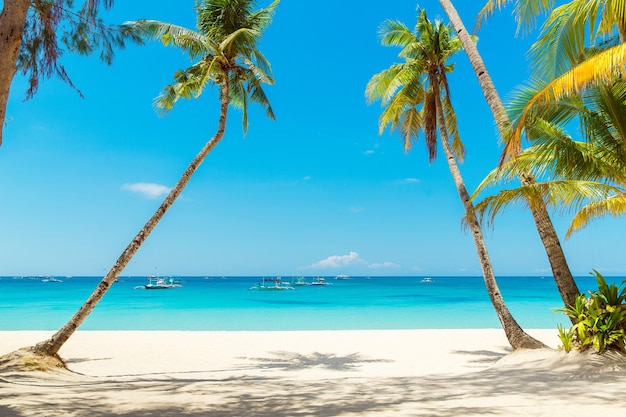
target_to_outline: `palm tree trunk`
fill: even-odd
[[[31,349],[36,353],[51,356],[56,356],[63,345],[84,321],[120,274],[166,212],[181,193],[191,177],[209,153],[224,136],[229,102],[229,87],[227,77],[224,78],[220,91],[220,98],[221,106],[217,132],[205,145],[189,165],[175,186],[158,209],[134,238],[90,296],[63,328],[56,332],[49,340],[41,342]]]
[[[473,205],[469,194],[466,188],[450,143],[442,110],[442,106],[439,93],[439,86],[435,76],[433,85],[440,136],[447,162],[460,198],[465,210],[467,221],[470,227],[482,271],[485,284],[490,298],[508,340],[513,349],[533,349],[546,347],[543,343],[533,338],[524,331],[511,314],[504,301],[496,281],[480,225],[473,214]]]
[[[5,0],[4,5],[0,14],[0,146],[2,143],[2,134],[6,116],[6,109],[11,85],[17,68],[16,64],[21,45],[23,29],[26,20],[27,12],[30,6],[30,0]]]
[[[566,307],[574,306],[576,297],[580,292],[570,270],[557,234],[544,202],[540,200],[534,201],[529,204],[534,221],[547,255],[558,290]],[[450,20],[460,40],[474,70],[486,99],[494,117],[500,133],[503,139],[507,139],[511,125],[504,106],[475,44],[471,39],[451,0],[439,0]],[[520,176],[521,185],[531,185],[536,182],[534,176],[529,173]]]

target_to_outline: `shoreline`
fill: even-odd
[[[600,411],[620,413],[626,405],[622,392],[626,382],[626,364],[620,362],[608,363],[585,354],[567,354],[549,349],[511,352],[502,329],[430,330],[226,331],[76,331],[59,353],[72,372],[15,372],[0,375],[0,416],[95,416],[99,417],[160,415],[285,417],[290,416],[430,416],[473,415],[540,416],[579,415]],[[55,332],[48,331],[0,331],[0,355],[43,340]],[[557,331],[552,329],[529,329],[528,333],[555,349],[559,344]]]

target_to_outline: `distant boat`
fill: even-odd
[[[317,277],[311,282],[307,285],[314,286],[320,286],[333,285],[325,281],[325,278],[321,277]]]
[[[149,283],[144,285],[144,289],[165,289],[178,288],[182,287],[179,280],[175,280],[174,278],[161,278],[153,276],[149,276]]]
[[[420,282],[425,283],[431,283],[435,281],[433,279],[429,277],[427,277],[423,278]]]
[[[335,277],[336,280],[349,280],[351,279],[350,276],[349,276],[345,274],[341,274]]]
[[[63,282],[63,281],[54,277],[47,277],[43,279],[42,278],[41,282],[55,282],[59,283]]]
[[[280,277],[270,279],[262,278],[260,282],[254,286],[250,287],[250,290],[271,291],[292,290],[296,289],[290,284],[282,281]]]
[[[301,277],[300,277],[293,279],[292,285],[297,286],[303,286],[308,285],[308,284],[304,276],[303,276]]]

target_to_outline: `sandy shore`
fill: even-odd
[[[78,331],[63,348],[61,354],[72,372],[15,372],[0,374],[0,416],[38,417],[67,416],[111,417],[116,416],[259,416],[263,417],[316,416],[563,416],[623,413],[626,408],[626,361],[617,357],[601,358],[596,355],[566,354],[549,350],[511,353],[502,330],[484,330],[299,331],[295,332],[178,332]],[[44,340],[50,332],[0,332],[0,354]],[[531,334],[551,347],[559,345],[555,330],[529,330]]]

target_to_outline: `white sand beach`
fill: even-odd
[[[549,350],[511,352],[502,331],[498,329],[476,330],[377,330],[353,331],[221,332],[143,331],[78,331],[60,351],[71,372],[7,372],[0,375],[0,416],[80,416],[101,417],[124,416],[256,416],[267,417],[308,416],[535,416],[618,415],[626,408],[626,363],[622,357],[564,353]],[[43,340],[52,333],[38,331],[0,331],[0,355]],[[559,345],[556,330],[529,330],[530,334],[552,347]]]

